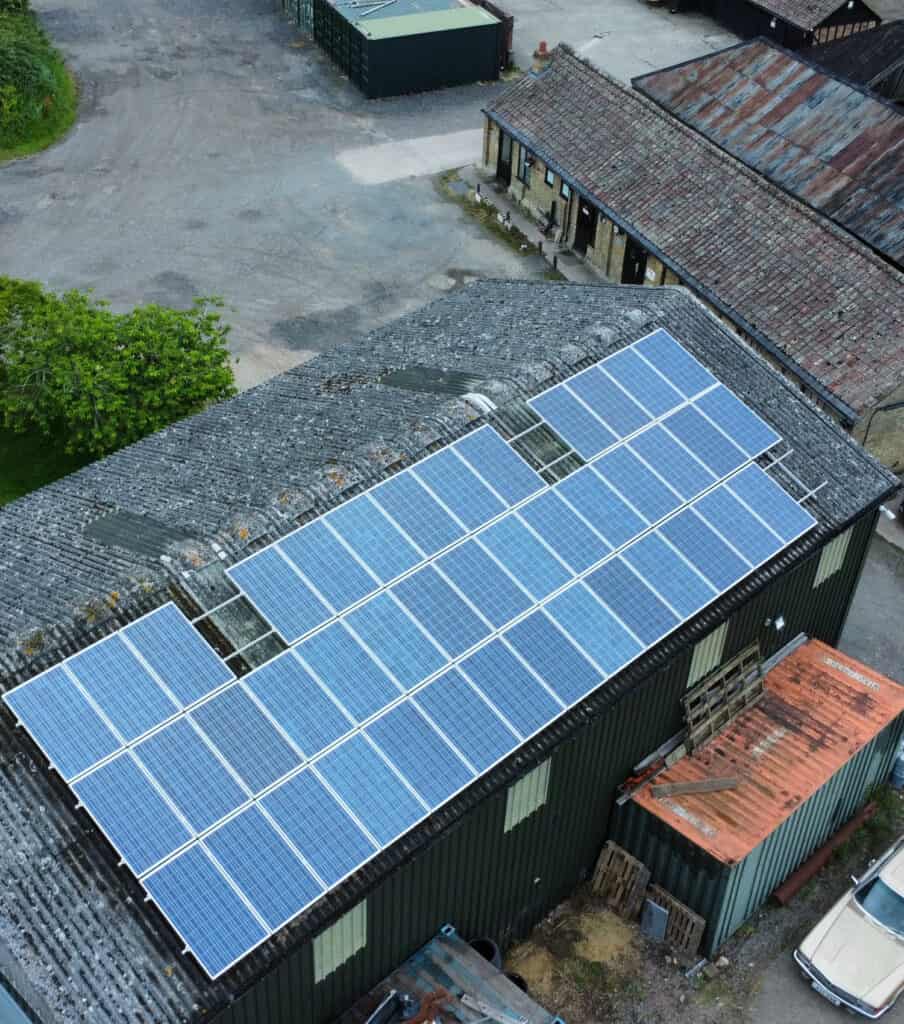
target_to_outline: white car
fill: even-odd
[[[892,1007],[904,987],[904,837],[875,862],[810,932],[793,954],[795,959],[816,992],[837,1006],[841,1006],[871,1019],[878,1019]]]

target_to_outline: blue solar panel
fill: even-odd
[[[747,461],[747,455],[722,434],[693,407],[686,407],[672,414],[663,421],[664,426],[720,478],[733,471]]]
[[[554,598],[547,607],[547,611],[562,626],[608,675],[613,674],[641,652],[641,645],[613,617],[584,585],[579,583]]]
[[[202,832],[242,804],[248,797],[186,718],[182,718],[171,723],[142,741],[135,749],[137,756],[197,832]]]
[[[724,591],[747,574],[749,568],[691,509],[686,509],[663,525],[659,531],[720,591]]]
[[[540,600],[571,579],[572,575],[516,517],[509,517],[491,526],[479,535],[479,540],[519,581],[536,599]]]
[[[179,709],[125,644],[120,635],[115,635],[88,648],[69,661],[69,668],[89,694],[103,710],[114,726],[126,741],[131,741],[176,713]]]
[[[353,718],[360,723],[400,696],[400,690],[357,641],[341,622],[336,622],[312,635],[296,649],[298,654]]]
[[[777,532],[785,543],[789,543],[814,526],[817,521],[762,470],[753,464],[731,479],[727,485],[731,491],[751,508]]]
[[[560,712],[561,707],[501,641],[496,639],[472,654],[460,666],[461,670],[488,698],[523,736],[529,736],[546,724]]]
[[[564,441],[585,459],[590,459],[617,441],[616,435],[592,413],[570,392],[563,385],[559,385],[528,402],[552,427]]]
[[[252,792],[258,792],[300,764],[300,759],[251,699],[240,687],[236,686],[200,705],[191,714]]]
[[[638,342],[633,348],[648,360],[679,390],[689,399],[717,382],[710,372],[667,332],[660,329]]]
[[[488,635],[492,630],[455,592],[433,567],[428,565],[403,579],[393,587],[393,592],[397,597],[452,657],[458,656]]]
[[[568,388],[576,393],[606,424],[612,431],[620,437],[626,436],[649,422],[650,416],[619,387],[595,365],[567,381]]]
[[[550,490],[539,495],[519,509],[518,514],[576,572],[581,572],[605,556],[610,550],[609,545],[596,533],[567,505],[555,491]]]
[[[414,700],[429,715],[479,772],[483,772],[515,748],[519,741],[517,737],[457,670],[453,669],[433,681],[417,693]]]
[[[285,538],[277,545],[283,552],[303,573],[317,591],[336,611],[340,611],[361,599],[378,588],[378,582],[370,576],[321,521],[315,521]]]
[[[620,559],[616,558],[606,563],[587,577],[586,582],[625,625],[636,634],[645,645],[650,646],[673,629],[679,621],[663,602]]]
[[[413,687],[443,666],[448,659],[423,634],[405,612],[388,594],[384,592],[350,614],[346,620],[348,624],[363,641],[380,659],[406,689]]]
[[[71,786],[78,797],[101,827],[134,873],[140,875],[193,837],[127,752],[101,766]]]
[[[415,789],[425,803],[432,808],[436,808],[473,779],[474,774],[415,706],[406,701],[378,719],[365,731]]]
[[[217,829],[204,841],[223,868],[244,893],[272,930],[278,928],[318,897],[324,890],[257,807],[251,807]]]
[[[630,450],[623,446],[609,453],[593,464],[593,468],[641,514],[651,523],[663,518],[682,503],[681,498],[656,477]]]
[[[200,698],[235,677],[229,669],[175,605],[168,604],[124,628],[125,635],[175,696],[186,705]]]
[[[485,426],[459,440],[454,447],[495,491],[510,504],[514,504],[545,487],[543,480],[491,427]]]
[[[659,426],[654,426],[635,437],[630,443],[631,449],[642,458],[686,500],[690,500],[716,482],[716,476],[695,458],[670,435]]]
[[[661,416],[684,402],[684,397],[665,379],[631,348],[627,348],[615,353],[604,360],[603,369],[628,391],[638,402],[654,416]]]
[[[216,977],[266,937],[266,932],[241,899],[213,864],[202,847],[191,848],[150,876],[144,882],[146,889],[165,915],[184,938],[194,955],[211,977]]]
[[[227,570],[228,575],[238,584],[265,618],[273,625],[287,642],[291,643],[329,618],[331,613],[275,548],[268,548]]]
[[[738,444],[749,456],[755,457],[780,441],[781,437],[763,420],[726,388],[720,385],[712,391],[700,397],[694,404],[701,410]]]
[[[55,667],[4,696],[6,702],[44,751],[51,763],[67,781],[120,748],[120,742],[93,709],[74,683],[62,668]]]
[[[268,710],[307,757],[311,757],[337,739],[351,728],[350,721],[314,680],[290,650],[245,677],[243,683]]]
[[[365,494],[328,513],[326,520],[343,539],[384,583],[388,582],[417,564],[421,559],[420,553],[409,543],[401,532]]]
[[[570,705],[587,694],[602,682],[599,671],[588,661],[542,611],[538,610],[506,632],[506,640],[560,698],[565,704]]]
[[[723,486],[713,490],[698,501],[694,506],[713,527],[754,566],[761,564],[779,551],[784,544],[774,533],[765,526]]]
[[[656,533],[651,533],[626,548],[622,556],[684,617],[689,617],[716,597],[716,590],[702,578]]]
[[[414,466],[412,471],[464,524],[469,530],[473,530],[505,511],[506,507],[451,448],[446,448]]]
[[[317,770],[348,805],[366,828],[382,845],[388,845],[425,815],[425,809],[361,734],[355,734],[317,761]]]
[[[311,771],[305,770],[293,776],[264,797],[261,802],[288,837],[327,885],[331,886],[376,853],[376,847]]]
[[[619,547],[643,531],[647,525],[588,465],[572,474],[556,486],[556,491],[572,505],[607,540],[611,547]]]
[[[532,605],[532,599],[516,585],[487,553],[471,539],[441,557],[438,562],[439,567],[492,624],[495,628],[499,628]]]
[[[426,555],[432,555],[464,535],[464,530],[425,489],[412,474],[404,471],[373,490],[369,496],[385,510]]]

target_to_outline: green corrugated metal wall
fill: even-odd
[[[407,863],[383,880],[368,896],[368,938],[366,946],[319,984],[313,984],[313,955],[310,941],[288,954],[273,971],[216,1018],[219,1024],[326,1024],[430,938],[444,922],[452,922],[463,936],[491,935],[504,946],[524,935],[589,873],[605,839],[615,790],[633,766],[682,726],[680,699],[685,690],[692,649],[688,645],[659,671],[567,739],[552,754],[546,804],[505,834],[506,789],[489,797]],[[835,644],[872,532],[875,517],[869,516],[857,523],[843,568],[814,592],[812,588],[819,553],[777,580],[732,616],[724,654],[726,660],[757,638],[767,656],[801,631]],[[763,624],[781,613],[788,624],[782,634]],[[522,765],[525,773],[546,757]]]

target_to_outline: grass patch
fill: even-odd
[[[539,253],[538,247],[518,228],[513,223],[506,227],[500,220],[498,208],[482,194],[480,203],[476,201],[472,190],[465,191],[460,187],[461,179],[457,169],[443,172],[436,180],[438,190],[443,197],[452,201],[461,207],[486,230],[520,256],[531,256]]]
[[[61,441],[57,443],[39,433],[17,433],[7,429],[0,429],[0,506],[5,504],[84,466],[91,461],[90,456],[67,454]]]
[[[52,108],[47,116],[35,122],[27,137],[13,144],[0,146],[0,162],[26,157],[45,149],[65,135],[72,126],[76,118],[78,103],[78,87],[76,81],[61,59],[56,59],[51,69],[56,86],[56,97]]]

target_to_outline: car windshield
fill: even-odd
[[[882,925],[899,935],[904,936],[904,898],[877,877],[856,893],[855,898],[865,911]]]

